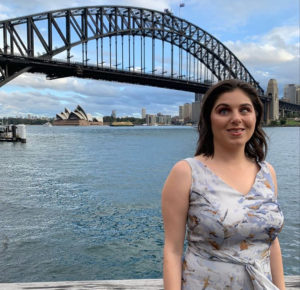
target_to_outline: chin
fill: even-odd
[[[238,147],[242,146],[246,146],[246,142],[247,144],[248,140],[231,140],[230,142],[229,140],[229,145],[232,146],[240,146]]]

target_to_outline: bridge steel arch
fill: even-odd
[[[67,63],[70,63],[70,52],[72,48],[81,44],[83,48],[82,53],[82,61],[87,65],[88,58],[87,51],[87,42],[93,40],[99,41],[106,37],[121,36],[136,36],[147,37],[169,43],[171,47],[171,73],[169,78],[176,80],[173,71],[173,47],[176,46],[191,55],[206,67],[217,80],[235,78],[243,80],[254,85],[263,97],[264,91],[239,59],[223,44],[208,32],[193,24],[168,12],[161,12],[144,8],[121,6],[87,6],[46,12],[8,20],[0,21],[0,86],[24,72],[34,72],[34,64],[31,60],[49,61],[53,60],[55,55],[67,51]],[[11,56],[25,60],[25,64],[19,65],[12,65]],[[62,44],[60,47],[53,46],[54,41],[53,37],[54,31]],[[35,46],[36,41],[42,46],[44,53],[38,56]],[[42,21],[47,28],[46,34],[38,26]],[[141,74],[147,74],[143,68],[141,68]],[[98,57],[98,46],[97,48],[97,59]],[[198,79],[194,82],[199,83]]]

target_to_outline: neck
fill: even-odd
[[[215,144],[214,147],[214,154],[213,159],[223,162],[230,163],[239,163],[242,161],[248,160],[245,154],[245,146],[238,146],[229,148],[223,147],[219,145]]]

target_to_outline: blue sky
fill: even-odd
[[[250,1],[242,0],[173,0],[151,1],[146,0],[100,1],[88,0],[84,1],[76,0],[53,0],[49,1],[39,0],[12,0],[0,3],[0,20],[32,14],[55,9],[83,6],[104,5],[125,5],[149,8],[162,11],[166,8],[172,10],[175,15],[179,16],[179,3],[184,1],[185,7],[180,9],[180,16],[205,30],[213,35],[222,42],[240,59],[250,72],[265,90],[269,79],[274,78],[278,81],[280,97],[282,97],[284,85],[291,83],[300,84],[299,72],[300,68],[299,59],[299,0],[284,1],[280,0],[254,0]],[[0,116],[10,116],[31,114],[52,117],[66,107],[72,110],[79,104],[88,112],[94,115],[110,115],[112,110],[116,110],[119,117],[127,115],[139,117],[142,107],[146,108],[148,113],[178,114],[178,106],[184,103],[193,101],[194,95],[190,93],[143,86],[74,78],[65,78],[57,80],[46,80],[44,75],[23,74],[11,82],[0,88]]]

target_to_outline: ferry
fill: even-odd
[[[127,126],[131,127],[135,125],[131,122],[129,121],[125,121],[123,122],[112,122],[110,125],[110,126],[115,127],[125,127],[123,126],[129,127]]]

